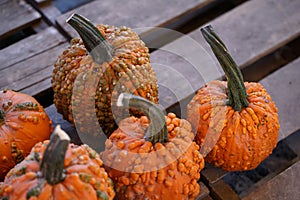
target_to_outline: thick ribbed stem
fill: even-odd
[[[100,32],[97,27],[93,25],[90,21],[82,16],[75,13],[70,17],[67,21],[78,33],[82,39],[85,46],[88,52],[89,52],[96,63],[101,64],[104,62],[110,62],[112,58],[113,54],[113,49],[111,45],[106,39]]]
[[[51,138],[44,153],[40,168],[42,173],[42,175],[50,185],[54,185],[61,182],[65,179],[64,165],[65,155],[68,148],[68,146],[70,142],[70,137],[62,130],[61,130],[59,124],[55,129],[51,136]]]
[[[160,143],[164,143],[168,141],[168,131],[166,125],[166,121],[164,113],[163,113],[159,107],[146,99],[139,96],[134,95],[126,93],[122,93],[119,97],[117,102],[117,106],[127,108],[132,108],[136,109],[140,111],[145,115],[147,116],[150,121],[149,127],[148,127],[146,135],[146,140],[152,142],[152,144]]]
[[[235,111],[239,111],[243,108],[248,106],[247,95],[246,89],[241,71],[233,59],[228,52],[227,48],[222,41],[218,36],[213,30],[210,25],[200,29],[205,39],[211,47],[220,64],[221,65],[227,79],[228,93],[228,99],[229,97],[228,105],[232,107]]]
[[[0,109],[0,126],[4,124],[5,122],[5,112],[4,111]]]

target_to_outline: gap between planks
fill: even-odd
[[[28,4],[23,0],[2,0],[0,6],[0,18],[2,19],[0,23],[0,39],[2,39],[20,30],[30,26],[41,20],[41,15],[36,11]]]

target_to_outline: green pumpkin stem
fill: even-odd
[[[136,109],[140,111],[146,116],[147,116],[150,121],[150,122],[145,138],[148,141],[152,142],[152,144],[169,142],[168,141],[168,131],[167,129],[165,116],[164,114],[158,106],[144,98],[134,95],[126,93],[122,93],[119,97],[117,102],[117,106],[127,108],[132,108]]]
[[[65,179],[64,165],[65,155],[68,148],[68,146],[70,142],[70,137],[62,130],[61,129],[59,125],[55,127],[55,129],[51,136],[50,140],[44,153],[42,161],[40,167],[42,174],[42,175],[50,185],[54,185],[61,182]]]
[[[228,105],[232,107],[235,111],[239,111],[243,108],[248,106],[247,95],[246,89],[241,71],[229,53],[225,45],[222,41],[214,31],[210,25],[201,29],[201,31],[206,41],[207,41],[218,60],[224,72],[227,79],[228,95]]]
[[[5,122],[5,113],[1,108],[0,110],[0,126],[2,126]]]
[[[82,39],[85,46],[88,52],[89,52],[96,63],[101,64],[104,62],[110,62],[112,58],[113,54],[113,49],[111,45],[106,39],[100,32],[96,26],[87,19],[80,15],[75,13],[67,20],[67,24],[68,23],[75,29]]]

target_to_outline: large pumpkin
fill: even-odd
[[[32,97],[22,93],[9,90],[0,91],[0,180],[3,180],[6,173],[13,167],[24,159],[24,157],[28,155],[32,147],[38,142],[43,141],[49,138],[52,131],[51,121],[40,104]]]
[[[196,138],[197,143],[201,146],[202,153],[206,155],[205,160],[228,171],[245,170],[249,170],[254,168],[271,153],[277,143],[279,128],[280,127],[278,119],[277,109],[275,104],[266,90],[261,84],[253,82],[244,82],[242,74],[239,68],[229,54],[225,46],[209,25],[201,30],[203,34],[219,61],[224,71],[228,82],[215,80],[208,83],[200,89],[188,105],[188,119],[192,124],[197,133]]]
[[[113,98],[116,99],[121,92],[126,92],[141,96],[157,104],[158,102],[157,80],[150,64],[149,50],[135,32],[126,27],[117,27],[106,25],[99,25],[96,27],[86,19],[76,14],[67,21],[77,30],[82,39],[73,39],[69,47],[58,58],[54,66],[52,82],[54,93],[54,102],[58,111],[66,119],[73,123],[76,122],[76,127],[83,132],[94,132],[98,122],[107,136],[117,127],[115,121],[119,116],[114,116],[112,108],[115,103]],[[87,125],[86,118],[90,118],[96,113],[97,122],[93,121],[92,124]],[[88,108],[87,109],[87,105],[92,105]]]
[[[159,200],[194,199],[200,192],[200,188],[197,182],[200,177],[200,171],[204,166],[204,160],[202,156],[199,152],[199,146],[193,141],[194,135],[191,131],[191,124],[185,120],[177,118],[175,114],[169,113],[166,117],[155,105],[144,99],[132,95],[124,94],[119,100],[124,107],[137,108],[146,115],[139,118],[133,116],[122,120],[117,130],[113,132],[106,142],[106,150],[101,153],[101,157],[107,170],[109,175],[115,183],[116,194],[118,199],[155,199]]]
[[[70,140],[69,136],[61,130],[58,126],[52,135],[49,143],[49,140],[36,144],[33,148],[30,154],[20,163],[11,170],[7,175],[4,182],[0,186],[0,199],[19,200],[33,199],[46,200],[50,199],[57,200],[112,200],[115,195],[112,183],[107,174],[102,166],[102,162],[96,152],[86,145],[77,146],[73,144],[69,144]]]

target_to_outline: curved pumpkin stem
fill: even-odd
[[[164,114],[158,106],[144,98],[134,95],[126,93],[121,93],[123,94],[120,94],[117,102],[117,106],[122,107],[129,108],[133,108],[138,110],[142,112],[143,114],[147,116],[150,121],[149,127],[148,127],[146,135],[146,140],[152,142],[152,144],[158,143],[163,143],[168,142],[168,131],[167,129],[165,116]]]
[[[112,58],[113,54],[113,49],[111,45],[106,39],[100,32],[97,27],[92,24],[89,20],[80,15],[75,13],[70,17],[67,21],[78,33],[82,39],[85,46],[88,52],[89,52],[96,63],[101,64],[104,62],[110,62]]]
[[[221,65],[227,79],[228,93],[228,99],[229,97],[228,105],[232,107],[235,111],[239,111],[243,108],[248,106],[247,95],[246,89],[241,71],[229,53],[225,45],[222,41],[214,31],[210,25],[200,29],[205,39],[208,43],[212,49],[220,64]]]
[[[55,129],[51,136],[51,138],[44,153],[40,168],[42,175],[50,185],[54,185],[63,181],[65,177],[64,170],[64,165],[65,155],[68,148],[68,146],[70,142],[70,137],[62,130],[61,129],[59,125],[55,127]]]

